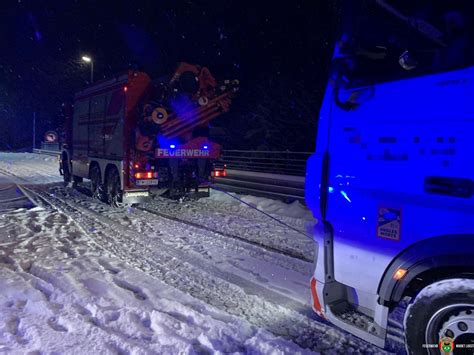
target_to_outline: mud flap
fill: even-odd
[[[146,203],[150,198],[150,195],[149,191],[145,190],[143,191],[126,191],[123,193],[122,202],[125,204]]]
[[[186,193],[186,197],[197,199],[200,198],[205,198],[210,196],[210,189],[209,185],[199,185],[197,188],[193,189],[192,189]]]

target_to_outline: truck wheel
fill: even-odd
[[[474,280],[457,278],[438,281],[424,288],[407,308],[404,321],[407,352],[411,354],[427,353],[432,354],[440,354],[440,348],[426,348],[425,344],[439,344],[442,338],[452,338],[455,344],[469,344],[474,347]],[[472,347],[462,349],[455,349],[454,354],[458,351],[472,350]]]
[[[107,200],[109,204],[113,207],[124,207],[123,200],[123,196],[122,192],[120,188],[120,178],[118,173],[115,168],[109,171],[107,179]]]
[[[91,185],[91,191],[92,197],[101,201],[106,201],[105,196],[104,189],[103,185],[101,181],[101,176],[100,169],[97,165],[93,165],[91,169],[90,175]]]

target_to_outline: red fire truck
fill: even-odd
[[[222,146],[209,140],[209,122],[220,114],[229,110],[232,98],[238,90],[238,80],[217,82],[207,68],[181,62],[172,76],[153,81],[145,72],[129,71],[112,79],[97,83],[76,94],[72,112],[66,120],[66,138],[61,150],[59,170],[66,183],[72,182],[77,183],[87,179],[91,180],[91,192],[93,196],[114,206],[143,202],[154,194],[167,194],[171,197],[190,195],[201,197],[209,195],[209,180],[211,176],[225,174],[224,164],[219,163]]]

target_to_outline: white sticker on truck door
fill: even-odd
[[[377,237],[398,241],[400,240],[401,222],[401,210],[399,209],[383,207],[379,207],[378,211],[377,226]]]

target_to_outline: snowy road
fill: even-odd
[[[255,353],[384,353],[380,349],[317,320],[310,308],[309,281],[312,272],[313,244],[303,235],[285,227],[249,208],[238,204],[227,196],[217,194],[208,199],[179,203],[160,198],[144,206],[145,210],[135,208],[114,209],[89,197],[83,188],[73,189],[58,183],[57,164],[54,158],[28,154],[11,154],[1,153],[0,174],[16,177],[16,181],[39,206],[32,209],[22,208],[0,214],[0,312],[0,352],[23,353],[30,351],[80,353],[205,353],[214,352]],[[269,200],[245,197],[246,201],[269,212],[297,230],[305,231],[313,222],[302,206],[289,206]]]

